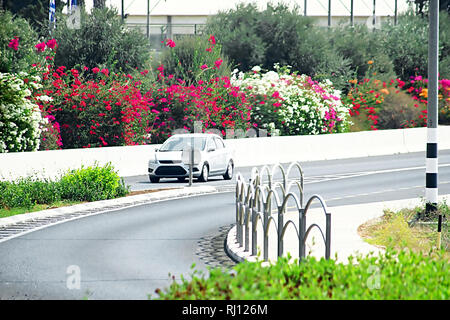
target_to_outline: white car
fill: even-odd
[[[165,141],[160,148],[155,150],[154,156],[148,161],[148,172],[150,181],[154,183],[159,182],[160,178],[177,178],[180,182],[185,180],[189,175],[189,165],[183,162],[182,158],[183,150],[189,150],[193,142],[198,158],[193,168],[193,176],[200,181],[206,182],[210,176],[222,176],[227,180],[233,179],[234,163],[232,157],[232,153],[225,145],[222,138],[215,134],[200,134],[176,134]]]

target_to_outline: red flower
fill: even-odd
[[[92,72],[96,74],[97,73],[101,70],[97,67],[93,67],[95,68],[92,68]]]
[[[215,65],[217,69],[219,69],[223,61],[222,59],[219,59],[215,61]]]
[[[166,42],[166,46],[172,48],[176,46],[175,42],[171,39],[167,39]]]
[[[106,76],[108,76],[109,72],[109,70],[105,68],[103,68],[103,70],[102,68],[100,72],[104,74]]]
[[[208,41],[213,45],[217,44],[216,43],[215,37],[212,35],[211,34]]]
[[[46,44],[48,48],[53,49],[57,46],[57,44],[56,39],[52,39],[48,40]]]
[[[203,64],[203,65],[199,67],[203,70],[204,70],[208,68],[209,67],[205,64]]]
[[[35,48],[36,48],[38,52],[43,52],[45,50],[46,44],[45,42],[42,42],[37,44],[36,43]]]
[[[19,43],[19,39],[16,35],[13,39],[11,39],[8,45],[9,48],[11,48],[16,51],[18,50]]]

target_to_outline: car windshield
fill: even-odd
[[[206,137],[190,137],[186,136],[180,137],[175,137],[175,136],[170,138],[163,144],[159,150],[160,151],[164,152],[165,151],[181,151],[185,149],[189,149],[191,145],[192,141],[194,144],[194,148],[202,150],[204,150],[206,143]]]

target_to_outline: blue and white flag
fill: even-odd
[[[71,6],[70,4],[69,14],[73,12],[77,7],[77,0],[71,0]]]
[[[56,17],[55,12],[56,14],[56,9],[55,0],[50,0],[49,9],[49,20],[50,28],[53,23],[53,28],[57,27],[56,26]]]

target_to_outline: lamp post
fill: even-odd
[[[150,22],[150,0],[147,0],[147,17],[146,34],[148,39],[150,40],[150,24],[149,26]]]
[[[354,2],[355,1],[351,0],[350,7],[350,24],[353,28],[354,24]]]
[[[121,0],[121,17],[123,23],[125,17],[124,14],[124,0]]]

